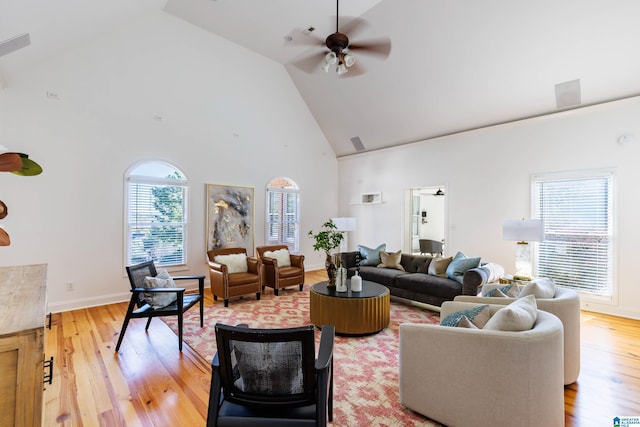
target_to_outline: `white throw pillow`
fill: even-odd
[[[278,267],[286,267],[291,266],[290,255],[289,251],[284,248],[273,251],[264,251],[263,256],[276,259]]]
[[[530,330],[533,326],[537,317],[537,304],[533,295],[529,295],[518,299],[506,306],[498,310],[489,320],[482,329],[504,331],[519,331]]]
[[[240,254],[218,255],[214,257],[214,261],[220,264],[223,264],[227,266],[227,274],[240,273],[244,273],[248,272],[247,257],[245,253],[238,253]]]
[[[143,292],[143,300],[155,309],[163,308],[171,304],[177,300],[177,293],[173,292]],[[146,288],[175,288],[175,283],[167,271],[163,269],[154,277],[146,276],[143,282],[143,286]]]
[[[555,294],[555,284],[553,280],[548,278],[539,278],[532,281],[522,288],[519,294],[520,297],[528,295],[533,295],[537,298],[542,299],[550,299],[554,298]]]

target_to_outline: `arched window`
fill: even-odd
[[[177,266],[186,264],[186,243],[187,223],[186,214],[188,181],[180,170],[168,163],[157,161],[149,161],[133,165],[125,175],[126,187],[126,236],[125,240],[126,266],[152,260],[159,266]]]
[[[291,179],[284,177],[278,177],[271,180],[267,186],[267,218],[266,231],[267,229],[266,245],[277,244],[286,244],[289,248],[289,252],[297,252],[299,247],[299,192],[298,187]]]

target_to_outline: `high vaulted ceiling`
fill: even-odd
[[[633,0],[343,0],[340,4],[340,23],[346,25],[352,17],[360,17],[370,24],[357,34],[357,40],[389,37],[393,46],[387,59],[355,53],[358,65],[368,70],[364,75],[339,77],[332,71],[307,73],[292,64],[323,48],[307,44],[317,38],[323,39],[335,30],[336,2],[332,0],[119,0],[83,2],[76,0],[0,0],[0,41],[29,31],[32,39],[31,47],[0,58],[0,75],[7,81],[23,67],[116,28],[122,23],[152,11],[162,10],[283,64],[339,157],[356,153],[350,138],[359,137],[366,151],[418,141],[475,128],[558,111],[555,85],[579,79],[580,91],[568,93],[579,96],[580,105],[588,105],[640,94],[640,2]]]

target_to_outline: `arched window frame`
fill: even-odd
[[[187,265],[187,238],[188,226],[187,222],[188,190],[188,180],[182,170],[171,163],[159,160],[145,160],[132,165],[125,173],[125,202],[124,221],[125,225],[124,248],[124,265],[130,265],[151,260],[158,266],[175,269]],[[168,188],[173,195],[172,200],[177,197],[179,203],[174,204],[172,213],[178,216],[171,221],[161,219],[164,213],[158,211],[154,206],[157,197],[169,197],[161,192]],[[145,203],[135,203],[141,197],[146,197]],[[155,195],[154,191],[159,192],[160,196]],[[168,177],[177,174],[175,178]],[[135,194],[139,195],[136,199]]]
[[[300,220],[299,216],[300,208],[300,197],[299,188],[295,181],[288,177],[280,176],[272,179],[268,182],[266,189],[266,196],[265,241],[267,245],[280,244],[286,244],[291,252],[298,252],[299,248],[299,242]],[[288,186],[282,186],[282,182],[287,182]]]

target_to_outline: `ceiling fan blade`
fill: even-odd
[[[305,72],[310,74],[318,71],[321,69],[321,65],[326,54],[325,50],[314,54],[303,57],[303,58],[292,61],[292,64],[301,70]]]
[[[356,42],[349,45],[348,49],[354,51],[358,53],[375,55],[380,57],[385,58],[390,54],[391,46],[391,42],[389,38],[385,37],[383,38],[373,39],[364,41]]]

